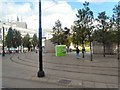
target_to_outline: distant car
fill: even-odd
[[[3,50],[1,50],[0,53],[1,55],[3,53]],[[4,52],[6,54],[9,52],[6,50]]]
[[[5,50],[5,54],[8,54],[8,50]]]

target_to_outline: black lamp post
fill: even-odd
[[[43,62],[42,59],[43,61],[42,54],[42,33],[41,20],[41,0],[39,0],[39,66],[38,77],[44,77],[45,75],[44,71],[43,70]]]
[[[2,49],[3,50],[2,55],[3,56],[5,56],[4,45],[4,26],[3,29],[3,42],[2,40],[3,44]]]

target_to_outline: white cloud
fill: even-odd
[[[18,12],[23,13],[27,13],[31,10],[30,6],[31,5],[27,3],[23,5],[22,4],[22,8],[21,5],[18,9]]]
[[[34,12],[33,11],[31,8],[29,3],[19,4],[14,3],[16,2],[1,2],[0,5],[1,3],[0,8],[0,13],[2,13],[0,16],[2,21],[6,21],[5,20],[9,18],[7,17],[11,18],[13,17],[16,18],[13,16],[26,16]]]
[[[75,13],[76,15],[76,10],[72,10],[71,6],[66,2],[64,1],[59,1],[61,2],[57,2],[59,3],[57,4],[50,2],[44,2],[43,5],[43,9],[42,7],[43,11],[42,16],[43,14],[42,20],[43,24],[42,22],[43,25],[42,25],[45,30],[47,28],[52,29],[55,24],[55,22],[59,19],[61,21],[63,29],[65,27],[66,27],[70,28],[73,23],[74,19],[75,21],[76,16]]]
[[[22,16],[22,21],[26,22],[29,29],[33,29],[37,31],[38,30],[39,22],[38,23],[39,15],[38,16],[39,8],[39,2],[38,4],[37,0],[34,1],[36,2],[28,2],[30,1],[26,2],[19,1],[18,0],[16,4],[15,0],[10,0],[9,2],[4,0],[2,0],[0,3],[1,4],[0,7],[0,14],[1,12],[0,17],[1,17],[0,20],[6,22],[7,22],[9,18],[10,23],[12,20],[12,22],[17,20],[17,15],[19,18],[21,22],[21,18]]]
[[[74,19],[75,21],[76,15],[75,17],[76,11],[77,10],[72,10],[71,6],[65,1],[60,1],[57,3],[53,2],[53,0],[49,0],[45,1],[42,0],[42,23],[43,33],[45,33],[45,30],[48,29],[52,29],[53,25],[54,27],[55,21],[57,21],[59,19],[61,21],[63,28],[66,27],[70,28],[73,23]],[[16,19],[17,16],[21,17],[21,16],[23,17],[23,21],[26,21],[28,25],[28,28],[30,28],[38,30],[39,24],[39,13],[38,15],[39,9],[39,5],[38,0],[34,0],[36,1],[23,3],[21,4],[17,4],[14,2],[2,2],[2,6],[0,6],[1,10],[0,8],[0,14],[1,13],[4,15],[0,15],[2,20],[5,20],[6,17],[8,20],[8,16],[10,21],[11,17],[12,19]],[[8,7],[5,7],[6,6]]]
[[[36,15],[33,15],[23,20],[27,23],[28,28],[32,29],[36,30],[34,29],[38,30],[39,26],[39,19],[38,21],[39,17],[39,16],[35,14]]]

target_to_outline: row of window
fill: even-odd
[[[20,31],[21,33],[25,33],[34,34],[32,32]]]
[[[9,30],[6,28],[3,29],[7,32]],[[2,32],[2,28],[0,28],[0,34]]]

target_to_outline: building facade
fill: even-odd
[[[27,28],[27,24],[25,22],[21,22],[15,21],[17,22],[10,22],[4,23],[0,22],[0,30],[1,30],[0,34],[2,37],[3,30],[2,30],[4,26],[4,30],[5,34],[6,35],[10,27],[13,29],[17,29],[15,30],[20,31],[22,37],[24,37],[27,33],[31,36],[29,37],[33,37],[33,35],[37,33],[37,30],[29,29]]]
[[[0,22],[0,49],[2,49],[3,33],[3,26],[4,28],[4,35],[7,35],[9,29],[11,26],[11,28],[16,30],[20,32],[22,37],[22,38],[27,34],[31,35],[30,36],[31,39],[35,33],[36,34],[37,34],[37,30],[29,29],[28,30],[26,22],[21,22],[17,21],[15,22],[5,22],[7,23]]]

